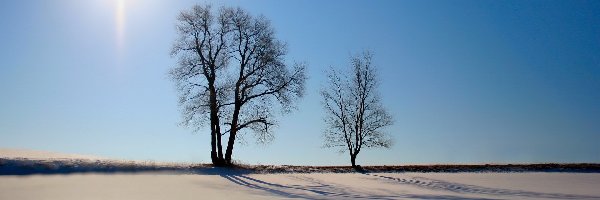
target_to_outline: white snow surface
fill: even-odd
[[[111,174],[32,175],[28,176],[0,176],[0,199],[170,199],[600,199],[600,174],[554,173],[395,173],[364,174],[356,173],[294,174],[231,174],[207,175],[156,173]]]

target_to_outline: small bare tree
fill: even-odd
[[[324,133],[324,146],[331,148],[339,148],[340,152],[348,151],[350,156],[351,165],[355,168],[359,168],[356,164],[356,158],[359,152],[364,148],[373,148],[380,147],[389,148],[392,144],[391,140],[382,129],[393,124],[392,117],[384,108],[381,104],[380,97],[377,91],[378,84],[378,80],[376,76],[376,70],[372,63],[372,55],[369,51],[362,54],[351,57],[351,72],[341,72],[332,68],[327,74],[327,85],[321,90],[321,94],[326,115],[325,120],[327,127]]]
[[[302,97],[306,78],[304,64],[295,64],[292,68],[285,63],[284,57],[287,53],[285,44],[275,38],[275,32],[266,18],[262,16],[253,16],[241,8],[222,7],[214,16],[210,6],[197,5],[188,10],[182,11],[178,18],[177,28],[179,37],[175,42],[171,55],[179,57],[179,65],[171,69],[170,74],[179,91],[179,102],[183,116],[182,125],[198,129],[210,120],[211,134],[211,157],[214,165],[230,165],[235,141],[239,136],[239,132],[245,129],[251,130],[256,134],[258,142],[268,142],[273,136],[271,127],[275,125],[274,112],[278,108],[284,111],[290,111],[296,100]],[[223,157],[221,136],[229,135],[225,155]]]

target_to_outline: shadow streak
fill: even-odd
[[[410,185],[428,189],[446,191],[467,194],[479,194],[495,196],[509,196],[510,198],[521,197],[546,198],[549,199],[600,199],[600,196],[575,195],[573,194],[549,193],[531,192],[532,191],[517,190],[494,188],[458,183],[420,177],[414,177],[410,179],[400,178],[366,173],[363,174],[376,177],[394,181],[397,183]]]
[[[474,199],[487,199],[485,198],[470,198],[447,195],[427,195],[405,194],[381,195],[370,193],[372,194],[358,192],[344,186],[324,183],[318,180],[306,177],[307,178],[296,177],[294,178],[308,182],[308,184],[302,185],[288,185],[272,183],[245,175],[220,175],[224,178],[238,185],[266,192],[283,197],[290,198],[315,199],[371,199],[386,200],[411,198],[416,199],[439,199],[443,200]]]

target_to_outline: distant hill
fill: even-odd
[[[0,148],[0,158],[15,159],[17,158],[33,160],[54,160],[75,159],[79,159],[100,160],[104,160],[109,159],[103,157],[87,155],[71,154],[52,152],[46,151],[33,150],[23,149],[14,149]]]

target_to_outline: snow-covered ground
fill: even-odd
[[[183,174],[147,173],[121,174],[82,174],[58,175],[0,176],[0,199],[167,199],[288,199],[292,198],[309,199],[600,199],[600,174],[552,173],[435,173],[370,174],[348,173],[304,174],[235,174],[205,175]]]
[[[132,173],[126,171],[106,172],[100,171],[69,173],[45,173],[26,175],[0,175],[0,199],[174,199],[600,199],[600,173],[556,173],[538,172],[516,173],[310,173],[285,173],[263,174],[250,173],[246,170],[235,170],[213,169],[214,170],[145,171]],[[91,157],[73,155],[67,158],[62,154],[15,152],[20,156],[10,156],[4,151],[0,151],[0,157],[27,159],[86,159]]]

